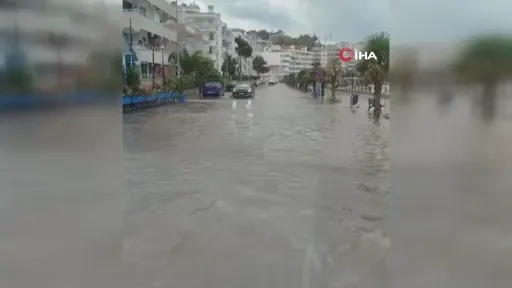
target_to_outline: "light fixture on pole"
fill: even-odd
[[[164,57],[164,46],[159,47],[161,48],[162,64],[161,70],[162,76],[162,86],[165,85],[165,74]]]
[[[154,90],[155,86],[155,57],[154,53],[155,51],[155,47],[153,46],[151,46],[152,54],[152,70],[151,68],[152,76],[152,87]]]
[[[179,33],[179,22],[180,24],[179,17],[178,0],[176,0],[176,26],[177,44],[177,51],[176,60],[177,66],[176,64],[177,75],[178,79],[180,76],[180,58]]]

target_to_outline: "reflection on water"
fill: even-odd
[[[393,156],[393,171],[391,181],[393,193],[391,216],[393,225],[393,244],[404,249],[393,250],[395,287],[452,287],[456,288],[499,287],[510,287],[512,262],[510,254],[511,225],[512,197],[511,188],[512,155],[509,148],[512,144],[511,122],[508,116],[512,102],[504,98],[498,101],[500,111],[492,123],[481,123],[479,114],[471,114],[474,107],[469,92],[457,93],[451,104],[438,113],[435,95],[421,94],[409,104],[394,105],[392,138]]]
[[[124,119],[126,191],[130,196],[129,209],[125,216],[126,230],[124,257],[132,266],[137,288],[154,284],[163,287],[220,287],[342,287],[351,283],[359,285],[349,287],[385,287],[385,252],[388,245],[385,227],[389,181],[388,121],[383,120],[377,125],[368,119],[365,107],[351,112],[344,97],[339,105],[321,105],[296,91],[281,86],[260,88],[257,99],[226,101],[222,99],[205,103],[189,103],[187,107],[164,107],[128,115]]]

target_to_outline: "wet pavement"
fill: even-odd
[[[123,258],[130,269],[134,287],[223,288],[388,287],[386,253],[389,243],[386,226],[389,207],[389,119],[375,123],[367,114],[366,99],[362,96],[360,108],[348,108],[348,94],[340,94],[342,104],[320,104],[307,95],[280,84],[275,87],[258,87],[256,98],[251,100],[233,100],[228,98],[190,102],[187,106],[165,106],[125,115],[123,129],[126,194],[125,235]]]

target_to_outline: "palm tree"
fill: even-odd
[[[250,58],[252,55],[252,48],[247,41],[246,41],[239,36],[235,39],[235,43],[237,44],[237,47],[235,47],[235,50],[238,56],[239,60],[239,74],[241,78],[242,76],[242,58],[246,64],[247,62],[247,58]]]
[[[203,84],[208,81],[220,81],[221,77],[220,73],[215,69],[214,64],[212,60],[202,55],[202,53],[198,51],[191,55],[184,49],[180,56],[180,69],[183,73],[183,76],[189,77],[193,83],[199,90],[201,93]],[[178,56],[173,53],[169,57],[169,62],[175,62]]]
[[[361,60],[356,66],[357,71],[372,82],[374,86],[374,98],[375,102],[374,115],[378,118],[381,114],[381,102],[380,102],[382,90],[382,86],[387,79],[389,70],[389,33],[385,32],[381,32],[369,36],[366,40],[364,51],[372,52],[376,55],[377,59],[369,59]]]
[[[173,67],[174,67],[175,75],[176,77],[178,74],[178,69],[182,70],[181,69],[177,64],[178,62],[178,57],[177,53],[173,52],[169,54],[168,59],[168,63],[172,63]],[[181,53],[180,52],[180,57],[181,57],[183,57]],[[180,58],[180,62],[181,62],[181,58]]]
[[[247,66],[247,61],[248,61],[247,59],[252,57],[252,52],[253,52],[252,48],[249,44],[249,43],[246,42],[246,44],[243,51],[243,57],[246,64]]]
[[[411,98],[409,96],[410,92],[414,87],[415,75],[417,74],[418,66],[418,60],[417,53],[414,49],[410,49],[393,53],[395,54],[399,54],[393,64],[393,68],[389,75],[394,87],[399,87],[396,90],[400,92],[400,96],[399,96],[402,101],[407,101]]]
[[[342,74],[342,67],[340,61],[337,59],[331,59],[328,63],[325,70],[326,70],[326,79],[329,83],[331,86],[331,101],[334,102],[336,101],[336,94],[335,96],[337,85],[338,87],[338,79]]]
[[[242,74],[242,64],[240,60],[241,60],[244,54],[244,46],[245,42],[239,35],[235,40],[237,47],[235,47],[235,51],[237,55],[239,60],[238,63],[238,67],[239,75],[240,79],[242,77],[241,72]]]
[[[482,85],[481,105],[481,109],[482,118],[487,121],[491,120],[494,116],[496,103],[497,89],[498,84],[512,75],[512,37],[504,35],[488,35],[472,39],[468,42],[466,48],[458,55],[460,55],[453,64],[452,68],[455,75],[465,82],[471,84],[478,83]]]

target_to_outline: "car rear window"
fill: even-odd
[[[251,87],[247,84],[240,84],[235,87],[239,88],[249,88]]]
[[[205,87],[219,87],[221,86],[220,83],[214,82],[209,82],[211,83],[207,83],[206,82]]]

